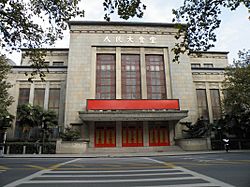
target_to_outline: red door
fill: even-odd
[[[142,122],[123,122],[122,127],[122,146],[125,147],[132,147],[143,146],[143,127]]]
[[[115,147],[116,145],[116,131],[115,124],[111,123],[106,123],[100,122],[99,124],[99,122],[95,124],[95,147]]]
[[[169,135],[168,126],[156,124],[152,124],[150,125],[149,126],[149,146],[168,146],[170,145],[169,140]]]

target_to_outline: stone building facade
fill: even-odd
[[[29,66],[29,61],[27,57],[22,59],[21,66],[13,66],[9,79],[14,86],[9,90],[16,100],[9,110],[15,115],[18,104],[27,102],[33,104],[39,104],[45,108],[54,110],[58,113],[60,130],[72,125],[81,129],[82,139],[88,141],[88,148],[94,150],[105,148],[123,150],[140,147],[156,149],[175,145],[175,139],[183,138],[181,122],[194,122],[201,117],[211,123],[220,117],[220,101],[223,97],[221,84],[224,78],[223,73],[227,63],[227,52],[200,52],[189,55],[181,55],[179,63],[172,63],[173,55],[171,50],[176,42],[175,35],[177,31],[173,24],[155,23],[102,22],[69,21],[70,31],[70,43],[68,49],[47,49],[47,55],[44,60],[49,66],[49,73],[46,77],[46,82],[41,82],[38,78],[32,83],[27,82],[27,78],[23,73],[32,70]],[[14,137],[18,135],[18,127],[14,126],[8,137]]]

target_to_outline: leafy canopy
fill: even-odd
[[[0,119],[1,121],[0,126],[1,124],[0,128],[4,127],[6,124],[8,127],[9,123],[5,123],[7,118],[11,120],[12,122],[13,116],[8,112],[8,108],[13,102],[13,97],[9,95],[8,90],[8,89],[12,87],[10,83],[6,81],[8,73],[10,72],[10,68],[4,55],[0,55]]]
[[[223,85],[226,92],[226,96],[224,100],[225,108],[228,110],[230,110],[235,113],[239,113],[243,110],[250,110],[250,50],[242,50],[244,51],[239,51],[239,59],[234,61],[233,65],[226,69],[225,76],[226,74],[226,78]]]

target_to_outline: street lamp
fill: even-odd
[[[7,130],[11,125],[11,118],[8,114],[7,116],[4,116],[0,121],[1,125],[0,128],[1,126],[0,133],[2,134],[2,138],[0,144],[2,141],[2,145],[0,147],[0,155],[1,157],[4,153],[5,144],[7,135]]]

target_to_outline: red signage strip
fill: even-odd
[[[91,99],[87,100],[87,110],[154,110],[152,109],[159,110],[167,109],[172,110],[179,110],[179,100],[153,100],[100,100]]]

